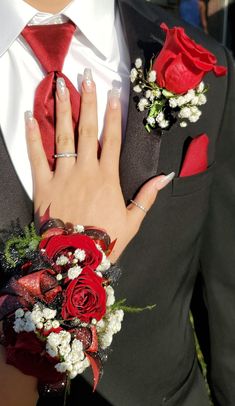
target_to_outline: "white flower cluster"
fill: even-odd
[[[68,256],[63,255],[59,256],[56,260],[56,265],[60,266],[64,266],[70,264],[72,262],[73,266],[69,268],[67,274],[68,278],[72,280],[76,278],[80,275],[82,271],[82,267],[78,266],[77,264],[84,261],[86,257],[86,254],[84,250],[80,249],[76,249],[74,252],[74,257],[72,261],[69,257],[71,257],[73,253],[68,253]],[[63,276],[59,273],[57,276],[57,280],[59,281],[63,279]]]
[[[96,326],[98,334],[98,338],[101,349],[105,349],[111,345],[113,339],[113,335],[117,333],[121,330],[121,324],[123,320],[124,314],[123,310],[115,310],[107,313],[105,317],[101,320],[97,322]]]
[[[189,120],[189,122],[194,123],[198,121],[202,113],[198,107],[203,105],[208,101],[204,93],[205,91],[205,86],[204,82],[201,82],[194,91],[194,89],[189,90],[185,95],[175,96],[169,98],[169,106],[173,109],[180,107],[180,111],[177,116],[184,121],[179,122],[181,127],[185,127],[188,125],[185,119]]]
[[[20,308],[15,311],[15,319],[13,328],[17,334],[23,331],[28,332],[36,331],[37,329],[40,330],[44,328],[45,330],[49,330],[53,328],[58,328],[60,324],[58,320],[55,320],[56,315],[57,311],[46,307],[40,303],[36,303],[33,308],[32,312],[28,311],[25,312],[24,310]]]
[[[53,332],[47,337],[46,350],[50,356],[54,357],[58,357],[63,361],[56,364],[55,367],[57,371],[63,373],[68,372],[71,379],[84,372],[84,371],[90,364],[83,350],[83,345],[81,341],[76,339],[72,339],[72,337],[70,333],[64,330],[59,333],[55,333]]]

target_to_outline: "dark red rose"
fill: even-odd
[[[53,236],[47,239],[43,239],[40,244],[40,249],[45,249],[47,256],[51,259],[55,261],[58,256],[65,252],[71,251],[72,252],[78,249],[84,250],[86,254],[86,257],[83,263],[84,266],[88,266],[92,269],[96,269],[102,260],[102,253],[97,248],[94,241],[89,237],[85,235],[77,234],[71,234],[69,235],[65,235]]]
[[[213,54],[189,38],[185,33],[183,27],[176,27],[169,29],[165,23],[161,23],[161,27],[166,33],[166,40],[162,49],[159,55],[154,62],[153,69],[157,72],[157,77],[156,81],[159,86],[177,94],[186,93],[188,90],[193,89],[201,82],[206,73],[213,71],[216,76],[221,76],[226,74],[227,70],[225,67],[215,65],[218,62]]]
[[[102,284],[104,280],[94,273],[90,268],[86,267],[78,277],[70,282],[66,290],[65,295],[64,302],[62,306],[62,315],[63,319],[69,319],[74,317],[78,318],[83,322],[90,322],[92,318],[99,320],[105,315],[106,309],[106,293],[104,288]]]
[[[14,340],[6,346],[6,362],[9,364],[14,366],[22,372],[27,375],[35,376],[37,378],[41,381],[45,382],[52,383],[59,381],[63,378],[63,374],[59,373],[55,368],[55,366],[58,362],[58,359],[50,357],[45,351],[45,343],[38,339],[34,333],[22,332],[20,333],[15,333]]]

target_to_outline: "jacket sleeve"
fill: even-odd
[[[227,406],[235,404],[235,286],[235,74],[234,63],[229,53],[225,50],[228,62],[228,74],[226,99],[224,110],[221,114],[222,120],[216,147],[216,163],[211,192],[209,208],[203,237],[200,261],[204,298],[208,316],[209,338],[209,355],[208,376],[212,392],[216,405]],[[201,331],[202,336],[206,332]]]

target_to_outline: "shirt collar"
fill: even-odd
[[[60,12],[73,21],[85,36],[98,50],[103,55],[107,58],[110,51],[110,44],[109,37],[112,39],[115,21],[115,0],[104,0],[100,1],[94,0],[74,0]],[[39,11],[37,10],[22,0],[1,0],[0,11],[0,25],[1,29],[0,44],[0,56],[8,49],[17,38],[25,27]],[[105,29],[105,38],[104,35],[104,27]]]

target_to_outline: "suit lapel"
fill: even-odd
[[[128,118],[125,138],[123,143],[120,161],[120,174],[123,193],[126,201],[131,199],[142,184],[152,177],[156,175],[158,166],[159,155],[160,151],[161,139],[157,133],[148,134],[145,129],[143,123],[144,114],[137,111],[135,99],[136,95],[132,90],[133,86],[131,84],[130,92]],[[131,63],[135,62],[135,59],[140,57],[147,68],[152,56],[161,50],[161,42],[156,41],[151,37],[157,33],[159,38],[161,34],[158,24],[154,24],[141,14],[131,5],[124,1],[119,1],[119,6],[123,27],[126,34],[127,43],[129,48]]]

